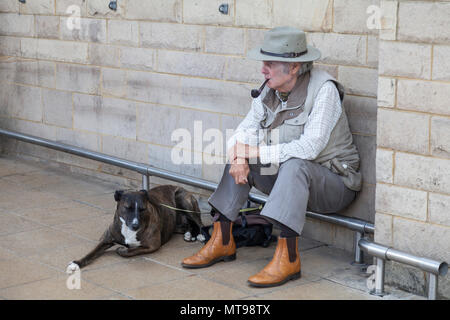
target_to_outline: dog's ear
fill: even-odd
[[[143,195],[145,199],[149,201],[148,192],[148,191],[143,189],[138,192]]]
[[[115,201],[118,202],[119,202],[122,196],[124,191],[122,190],[116,190],[114,196]]]

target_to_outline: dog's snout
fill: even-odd
[[[133,219],[131,226],[132,230],[135,231],[139,228],[139,223],[138,219],[134,218],[136,219]]]

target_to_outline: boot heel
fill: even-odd
[[[235,254],[231,254],[233,255],[223,257],[223,261],[226,262],[234,261],[236,258],[236,252]]]
[[[301,278],[301,271],[299,272],[294,274],[290,276],[290,280],[293,280]]]

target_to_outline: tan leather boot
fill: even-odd
[[[236,245],[232,233],[232,223],[229,223],[229,230],[224,231],[228,234],[223,235],[222,230],[223,226],[221,226],[222,222],[216,221],[213,226],[213,232],[209,240],[198,253],[190,257],[184,259],[181,264],[186,268],[202,268],[210,266],[220,261],[228,262],[236,259]],[[229,239],[225,239],[225,245],[224,242],[224,236]]]
[[[252,286],[257,287],[269,287],[278,286],[283,284],[290,280],[301,278],[301,269],[300,256],[298,252],[298,237],[291,239],[295,239],[295,243],[291,241],[292,249],[295,249],[295,258],[290,261],[287,238],[283,238],[279,237],[277,246],[273,258],[270,263],[265,266],[260,272],[252,276],[248,279],[248,283]]]

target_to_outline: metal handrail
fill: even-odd
[[[375,287],[372,293],[381,296],[385,295],[384,288],[385,261],[394,261],[418,268],[428,273],[428,299],[435,300],[437,295],[438,279],[438,275],[443,276],[447,274],[448,270],[448,264],[445,262],[433,260],[425,257],[420,257],[376,243],[370,241],[366,239],[361,239],[358,244],[360,248],[372,256],[376,257],[377,261],[375,272],[376,272]]]
[[[438,275],[443,275],[447,274],[448,266],[447,262],[441,262],[426,258],[416,256],[375,243],[369,241],[362,236],[367,233],[373,234],[375,230],[374,225],[368,222],[335,214],[323,214],[307,211],[306,216],[312,218],[342,226],[355,231],[355,264],[363,264],[363,251],[364,251],[376,257],[377,261],[375,289],[372,293],[376,295],[384,295],[384,268],[385,260],[391,260],[417,267],[429,273],[428,294],[428,299],[436,299],[437,291]],[[217,184],[209,181],[176,173],[145,164],[131,161],[93,151],[38,137],[0,128],[0,135],[57,150],[135,171],[142,174],[142,183],[144,189],[148,189],[148,176],[155,176],[177,182],[208,190],[213,191],[217,188]],[[257,203],[265,203],[267,200],[267,196],[250,193],[249,199]]]
[[[8,130],[0,129],[0,135],[30,143],[35,144],[57,150],[98,161],[135,171],[146,176],[155,176],[173,181],[208,190],[213,191],[217,188],[217,184],[200,178],[192,177],[162,169],[149,165],[123,159],[82,148],[30,135]],[[306,215],[308,217],[339,225],[358,232],[365,233],[374,233],[374,225],[368,222],[336,214],[323,214],[307,211]],[[251,201],[264,204],[267,200],[267,196],[250,193],[249,198]]]

